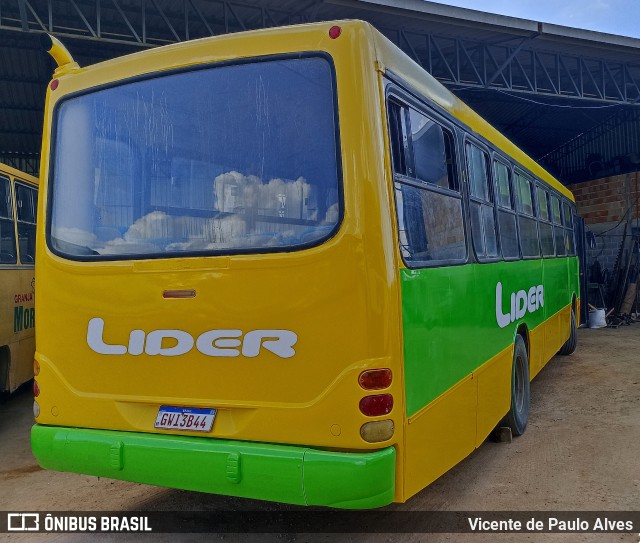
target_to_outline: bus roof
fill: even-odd
[[[3,163],[0,163],[0,175],[4,174],[14,178],[24,181],[34,185],[39,185],[39,179],[35,177]]]

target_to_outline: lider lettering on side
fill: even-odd
[[[510,305],[507,313],[503,313],[503,290],[502,283],[498,282],[496,286],[496,300],[495,309],[497,322],[500,328],[503,328],[525,316],[527,312],[532,313],[544,306],[544,289],[543,285],[532,286],[527,291],[523,290],[510,293]]]

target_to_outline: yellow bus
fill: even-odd
[[[33,372],[35,345],[35,277],[34,272],[35,250],[36,213],[38,196],[38,179],[6,165],[0,163],[0,394],[8,394],[33,377]]]
[[[579,303],[577,263],[572,225],[575,208],[571,193],[368,24],[353,20],[238,33],[167,46],[81,68],[57,40],[47,37],[44,45],[59,64],[47,93],[41,173],[43,181],[38,232],[37,368],[32,448],[42,467],[185,489],[298,504],[368,509],[408,499],[481,445],[496,425],[506,425],[517,435],[525,431],[529,412],[529,382],[554,355],[574,351]]]

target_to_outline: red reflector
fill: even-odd
[[[385,415],[391,412],[393,405],[393,396],[389,394],[377,395],[367,396],[361,399],[359,406],[362,413],[367,416],[374,416]]]
[[[59,84],[59,80],[55,79],[51,81],[50,86],[51,90],[55,90],[57,89]]]
[[[332,26],[329,31],[329,35],[331,39],[335,39],[339,37],[341,34],[341,27],[339,26]]]
[[[392,379],[392,374],[391,370],[387,368],[380,369],[366,370],[359,375],[358,381],[361,387],[366,390],[378,390],[387,388],[391,385]]]
[[[33,387],[33,391],[34,397],[38,397],[40,393],[40,388],[36,380],[34,380]]]
[[[191,289],[187,289],[183,290],[167,290],[163,291],[163,298],[168,299],[181,299],[194,298],[196,295],[196,291]]]

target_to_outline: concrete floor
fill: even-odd
[[[532,383],[530,420],[526,433],[509,444],[486,442],[473,454],[434,483],[404,504],[392,504],[387,510],[522,511],[640,511],[640,324],[617,329],[579,330],[578,350],[571,357],[555,357]],[[156,487],[79,475],[41,470],[32,456],[29,445],[29,430],[32,423],[32,393],[28,388],[19,392],[0,408],[0,510],[26,511],[39,510],[112,510],[117,511],[270,509],[270,504]],[[352,541],[427,541],[538,542],[613,541],[640,542],[640,534],[352,534],[347,537]],[[328,534],[218,534],[212,538],[233,541],[341,541],[346,538]],[[97,535],[50,534],[37,536],[38,541],[94,541]],[[204,539],[198,534],[166,535],[155,534],[147,537],[149,541],[194,541]],[[140,540],[146,536],[102,535],[102,541]],[[8,541],[27,541],[36,538],[27,535],[4,534]]]

